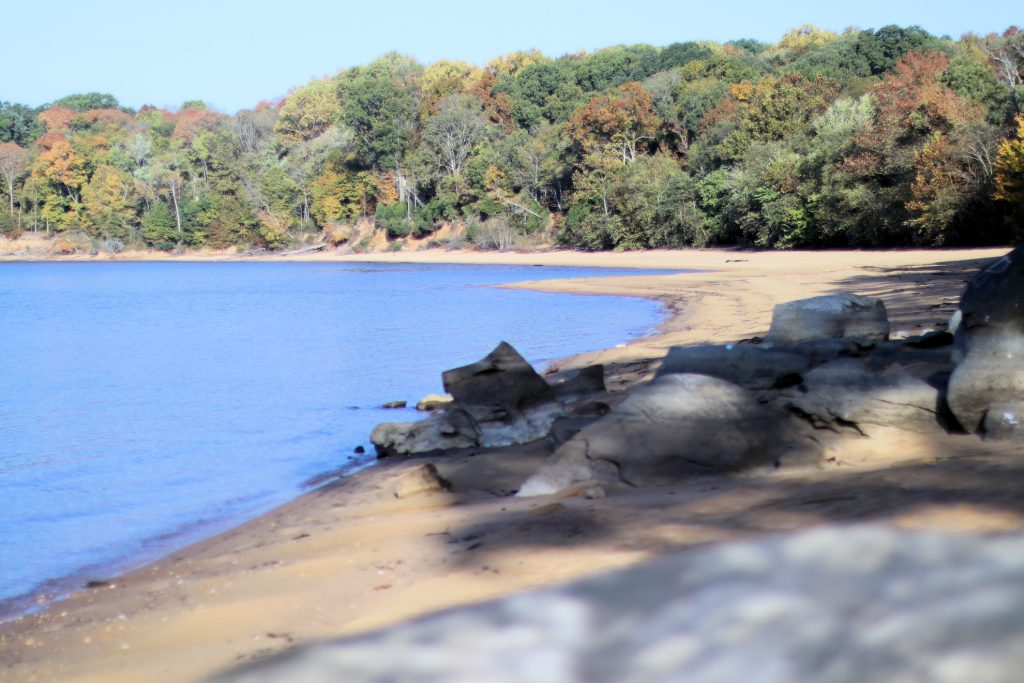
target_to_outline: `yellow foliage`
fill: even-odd
[[[786,33],[776,46],[777,50],[790,52],[792,56],[800,56],[813,49],[817,49],[838,37],[834,32],[822,29],[806,23],[802,27],[792,29]]]
[[[996,189],[995,198],[1016,204],[1020,209],[1024,209],[1024,115],[1017,115],[1016,120],[1017,128],[1016,135],[1003,141],[1000,145],[997,154],[995,165],[995,177]]]

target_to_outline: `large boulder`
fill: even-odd
[[[913,533],[886,527],[832,527],[790,535],[685,551],[599,577],[448,611],[355,638],[306,647],[254,663],[214,678],[215,683],[321,683],[327,681],[427,683],[791,683],[807,680],[822,683],[1016,683],[1024,670],[1024,536],[986,537]]]
[[[950,380],[948,392],[949,405],[963,427],[973,433],[983,432],[987,413],[993,404],[1024,400],[1024,246],[1020,246],[980,272],[968,284],[960,302],[961,322],[956,334],[960,360]]]
[[[803,373],[810,369],[811,363],[808,354],[786,349],[765,348],[748,344],[730,344],[725,346],[705,345],[671,348],[663,360],[657,373],[658,377],[673,374],[700,374],[719,378],[752,389],[768,389],[800,383]]]
[[[779,304],[775,306],[770,329],[766,341],[773,345],[787,345],[815,339],[852,337],[870,340],[887,340],[890,328],[884,303],[879,299],[848,293],[840,293]]]
[[[806,374],[803,385],[786,392],[785,398],[789,407],[802,415],[818,427],[835,429],[852,428],[866,435],[875,427],[890,427],[927,433],[944,428],[939,388],[898,368],[875,374],[868,369],[863,362],[853,359],[841,359],[819,366]]]
[[[788,432],[789,421],[784,413],[761,404],[748,392],[735,384],[713,377],[691,374],[669,374],[661,377],[638,389],[600,420],[582,429],[554,453],[521,487],[519,496],[547,495],[589,479],[620,479],[632,485],[661,484],[692,474],[732,471],[775,462],[781,453],[794,448],[793,435]]]
[[[551,399],[553,395],[551,387],[508,342],[502,342],[480,362],[445,371],[442,376],[445,391],[452,396],[455,402],[465,407],[478,419],[501,419],[518,412],[538,402]]]

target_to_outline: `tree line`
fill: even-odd
[[[281,248],[322,238],[337,245],[351,240],[355,223],[369,218],[393,239],[428,235],[447,222],[479,245],[506,248],[531,239],[584,249],[641,248],[742,244],[764,247],[944,245],[995,243],[1024,239],[1024,32],[937,38],[916,26],[832,32],[804,25],[771,45],[751,40],[620,46],[552,59],[534,50],[507,54],[481,67],[449,60],[424,65],[397,52],[296,88],[284,98],[227,116],[193,100],[172,111],[146,106],[134,112],[103,92],[71,95],[40,108],[0,101],[0,232],[12,237],[26,230],[81,236],[114,250],[128,246],[171,250],[204,247]]]

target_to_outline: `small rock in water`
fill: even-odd
[[[364,447],[360,445],[361,446],[356,446],[354,450],[354,453],[359,454],[363,454],[365,453],[365,449]]]
[[[452,402],[453,398],[449,395],[429,394],[416,403],[416,409],[420,411],[433,411],[446,406]]]
[[[407,402],[403,400],[397,400],[393,401],[387,402],[381,405],[381,408],[386,409],[398,409],[407,407]]]

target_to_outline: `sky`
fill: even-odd
[[[156,4],[134,0],[49,0],[45,2],[11,2],[3,11],[5,64],[0,73],[0,100],[38,106],[72,93],[96,91],[114,94],[123,105],[137,108],[145,104],[173,108],[197,98],[228,114],[286,95],[291,88],[345,68],[366,63],[393,49],[428,63],[447,58],[480,64],[509,51],[535,48],[551,56],[621,44],[646,43],[658,46],[690,40],[724,41],[746,37],[774,43],[789,29],[807,23],[839,32],[848,27],[875,28],[888,24],[919,25],[937,35],[1000,32],[1012,24],[1024,25],[1024,7],[1019,0],[876,0],[796,2],[741,0],[589,0],[428,1],[230,0],[175,0]]]

